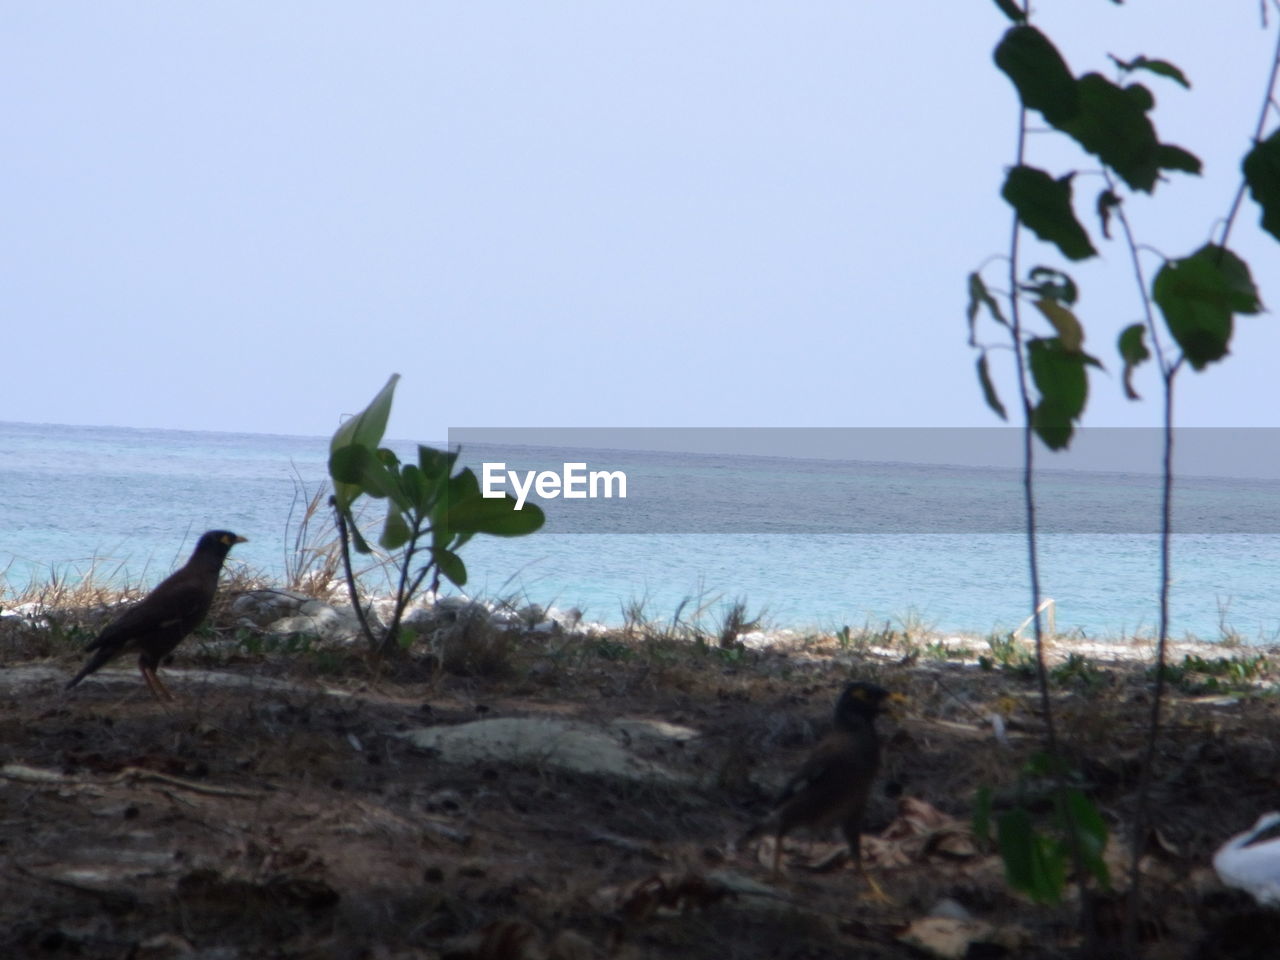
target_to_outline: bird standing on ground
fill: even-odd
[[[771,832],[775,838],[773,871],[778,872],[783,837],[796,827],[827,828],[838,824],[847,842],[855,865],[862,872],[860,841],[863,816],[880,760],[880,747],[874,721],[887,701],[900,701],[904,698],[872,683],[852,682],[846,686],[836,704],[833,729],[815,748],[802,767],[785,785],[770,817],[755,826],[744,835],[741,842],[745,843]],[[869,875],[868,880],[877,895],[884,896]]]
[[[174,699],[155,674],[161,660],[205,619],[214,598],[221,569],[231,547],[238,543],[246,542],[246,538],[224,530],[213,530],[202,535],[191,557],[186,564],[163,581],[143,599],[109,624],[85,649],[94,651],[92,657],[65,688],[69,689],[119,655],[133,651],[139,654],[138,665],[144,679],[156,700]]]

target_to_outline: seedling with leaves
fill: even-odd
[[[1017,149],[1001,194],[1014,211],[1004,291],[989,289],[980,269],[969,275],[967,315],[970,345],[978,350],[977,375],[984,401],[1002,419],[1009,418],[989,362],[994,344],[981,341],[979,322],[985,316],[1013,355],[1016,389],[1022,406],[1025,513],[1033,612],[1040,606],[1033,462],[1035,436],[1053,451],[1067,448],[1086,406],[1089,368],[1102,365],[1084,349],[1085,329],[1075,314],[1079,291],[1072,277],[1058,267],[1036,265],[1024,277],[1019,257],[1025,227],[1072,263],[1098,255],[1098,240],[1075,215],[1075,169],[1054,175],[1028,162],[1030,123],[1036,114],[1055,132],[1074,142],[1103,181],[1093,203],[1102,240],[1111,240],[1113,220],[1119,224],[1142,302],[1145,320],[1126,327],[1118,335],[1123,390],[1130,399],[1139,399],[1133,376],[1140,365],[1154,357],[1162,379],[1164,435],[1159,629],[1155,693],[1133,831],[1134,838],[1146,836],[1146,806],[1160,718],[1169,621],[1170,535],[1172,516],[1172,402],[1175,377],[1185,364],[1200,372],[1228,354],[1236,316],[1260,313],[1261,303],[1247,264],[1227,245],[1246,187],[1261,209],[1261,226],[1280,240],[1280,129],[1263,138],[1275,99],[1280,53],[1278,44],[1252,147],[1243,160],[1243,180],[1218,236],[1185,256],[1163,258],[1148,289],[1141,253],[1125,211],[1126,197],[1154,191],[1171,173],[1200,174],[1201,161],[1186,149],[1160,140],[1150,117],[1156,98],[1135,74],[1190,89],[1190,81],[1174,63],[1140,54],[1127,60],[1110,55],[1115,80],[1092,71],[1076,76],[1052,41],[1031,23],[1029,0],[994,0],[999,10],[1012,22],[994,51],[995,64],[1012,82],[1019,100]],[[1051,707],[1040,617],[1035,615],[1036,661],[1049,757],[1060,757]],[[1078,878],[1087,872],[1073,805],[1059,798]],[[1139,883],[1137,842],[1132,850],[1130,913],[1126,925],[1126,948],[1135,953]],[[1032,333],[1022,308],[1029,301],[1053,332]],[[1087,942],[1094,936],[1087,897],[1080,898]],[[1154,320],[1157,306],[1164,319],[1166,346]]]
[[[1026,796],[1029,784],[1052,776],[1069,782],[1077,779],[1059,768],[1047,754],[1041,753],[1030,758],[1019,779],[1019,798],[1011,810],[996,815],[993,811],[992,791],[984,786],[978,793],[973,820],[974,832],[983,841],[996,843],[1005,866],[1006,879],[1010,886],[1042,904],[1061,903],[1066,888],[1068,866],[1077,851],[1084,875],[1076,879],[1083,885],[1089,877],[1104,891],[1110,886],[1110,874],[1103,856],[1107,843],[1108,829],[1097,808],[1075,784],[1051,791],[1054,807],[1048,830],[1036,825]]]
[[[538,506],[527,503],[519,510],[513,497],[484,497],[474,472],[468,468],[452,473],[458,454],[418,445],[417,463],[401,463],[396,454],[381,444],[399,375],[394,373],[364,411],[345,422],[332,438],[329,468],[334,492],[330,502],[335,512],[348,591],[370,650],[385,655],[399,650],[402,644],[400,629],[404,612],[423,583],[430,577],[430,591],[438,591],[442,577],[461,588],[467,581],[467,569],[457,551],[475,535],[522,536],[541,528],[546,517]],[[391,621],[379,635],[375,635],[352,573],[350,547],[365,555],[374,552],[361,531],[352,508],[363,496],[388,502],[378,546],[393,558],[397,582]]]

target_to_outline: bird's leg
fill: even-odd
[[[861,857],[861,830],[860,823],[846,823],[843,828],[855,869],[866,881],[871,892],[872,899],[885,904],[892,905],[895,901],[885,893],[873,876],[867,872]]]
[[[167,701],[172,702],[175,698],[160,681],[154,670],[144,663],[140,662],[139,667],[143,677],[154,697],[163,704]]]
[[[783,833],[779,831],[775,834],[772,869],[772,874],[776,877],[780,875],[780,863],[783,846]]]
[[[892,905],[896,902],[884,892],[873,876],[869,873],[859,864],[858,869],[863,878],[866,880],[870,889],[872,899],[887,905]]]

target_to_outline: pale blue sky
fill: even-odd
[[[6,93],[1,174],[4,346],[0,420],[326,435],[397,371],[403,373],[391,433],[438,440],[449,426],[994,426],[975,384],[963,320],[965,274],[1007,243],[1009,214],[997,192],[1014,147],[1015,96],[989,55],[1007,23],[989,0],[927,4],[815,2],[197,3],[8,4],[0,13],[0,80]],[[1175,179],[1130,212],[1145,240],[1172,256],[1192,251],[1228,207],[1258,111],[1274,36],[1261,30],[1257,0],[1173,6],[1161,0],[1043,0],[1036,13],[1075,71],[1110,70],[1105,53],[1170,58],[1191,76],[1192,92],[1152,77],[1158,131],[1206,161],[1206,177]],[[1243,318],[1232,358],[1203,374],[1183,376],[1178,419],[1185,425],[1277,426],[1274,380],[1280,332],[1272,315]],[[1154,424],[1158,415],[1151,369],[1137,381],[1147,403],[1122,400],[1114,335],[1139,314],[1123,248],[1109,243],[1099,263],[1075,269],[1085,293],[1078,311],[1111,375],[1095,378],[1088,424]],[[1257,231],[1257,210],[1247,201],[1232,243],[1251,263],[1267,303],[1280,301],[1280,247]],[[1029,160],[1058,171],[1088,162],[1037,136]],[[1100,181],[1080,175],[1076,189],[1091,199]]]

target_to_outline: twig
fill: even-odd
[[[140,781],[152,781],[206,795],[250,799],[259,799],[267,795],[265,792],[205,784],[135,766],[126,767],[111,777],[103,779],[65,774],[52,770],[20,764],[7,764],[0,768],[0,777],[17,782],[40,785],[61,785],[103,786]]]
[[[360,625],[369,645],[370,651],[378,652],[378,644],[368,623],[364,610],[361,605],[357,587],[352,570],[349,545],[349,535],[344,511],[338,507],[336,495],[330,497],[329,502],[335,513],[339,533],[344,571],[349,594]]]

